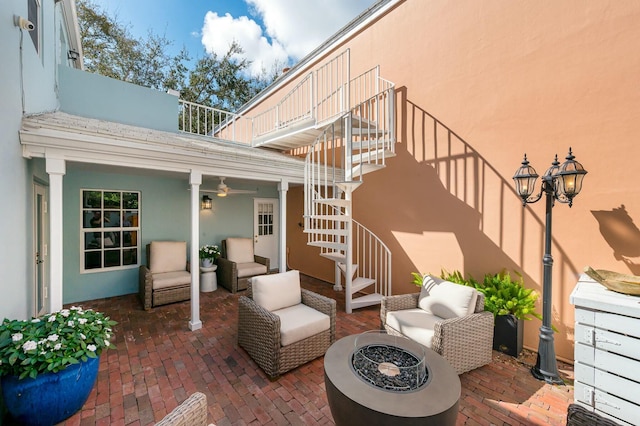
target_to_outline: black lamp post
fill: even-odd
[[[551,248],[552,210],[555,200],[572,206],[573,198],[578,195],[581,189],[583,179],[587,172],[579,162],[575,161],[571,148],[565,162],[560,165],[556,155],[551,167],[543,174],[541,190],[539,194],[532,196],[536,180],[539,176],[534,168],[530,166],[525,153],[522,164],[513,177],[518,195],[522,198],[523,206],[529,203],[534,203],[542,199],[542,193],[546,194],[546,205],[545,250],[543,258],[543,317],[539,335],[539,345],[536,365],[531,369],[532,375],[538,379],[554,384],[563,384],[558,373],[554,344],[553,330],[551,326],[552,309],[552,273],[553,259],[551,255]]]

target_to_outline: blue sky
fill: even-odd
[[[164,34],[174,42],[169,53],[175,54],[185,45],[192,58],[201,57],[205,52],[224,54],[234,39],[245,49],[245,56],[253,62],[252,73],[259,73],[261,68],[270,71],[274,64],[291,66],[355,17],[373,4],[376,0],[155,0],[94,0],[111,15],[117,15],[118,22],[128,25],[132,34],[137,37],[145,36],[149,29],[160,35]]]

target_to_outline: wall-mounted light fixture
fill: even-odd
[[[212,199],[207,195],[203,195],[201,205],[201,209],[204,210],[211,210],[212,208]]]
[[[75,61],[78,60],[80,55],[79,52],[72,49],[71,48],[68,52],[68,59]]]

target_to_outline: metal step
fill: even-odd
[[[389,158],[389,155],[393,153],[389,152],[391,151],[380,149],[377,150],[365,151],[358,154],[352,154],[352,161],[354,164],[361,163],[367,163],[371,161],[381,161],[384,159]]]
[[[353,167],[352,170],[352,176],[357,176],[362,175],[379,170],[380,170],[386,167],[384,165],[380,165],[364,163],[365,164],[359,164]]]
[[[325,204],[333,206],[342,207],[346,207],[350,206],[351,202],[349,200],[332,198],[330,199],[317,199],[313,201],[316,203],[321,204]]]
[[[337,265],[344,275],[346,274],[346,264],[344,262],[337,261],[338,263]],[[352,276],[355,275],[358,269],[359,265],[357,264],[352,264]],[[344,255],[342,259],[343,260],[344,260]]]
[[[320,253],[321,256],[333,261],[340,263],[340,262],[344,264],[345,259],[346,257],[344,253],[338,251],[334,251],[332,252]]]
[[[375,284],[375,280],[370,278],[358,277],[352,280],[351,289],[351,293],[354,294],[373,284]]]
[[[309,234],[328,235],[347,236],[349,230],[345,229],[329,229],[325,228],[323,229],[306,229],[302,232]]]
[[[303,216],[311,220],[320,220],[337,221],[346,222],[350,221],[350,218],[346,216],[342,215],[313,215],[309,216]]]
[[[343,191],[345,192],[348,191],[353,191],[359,187],[362,183],[361,179],[356,181],[345,181],[335,182],[335,185]]]
[[[375,140],[353,141],[351,145],[351,150],[367,150],[380,149],[384,149],[391,145],[389,142],[383,139],[379,139]]]
[[[308,245],[318,247],[330,249],[338,251],[342,250],[346,250],[346,244],[342,243],[338,243],[322,241],[313,241],[307,243]]]
[[[380,304],[383,297],[383,295],[378,293],[374,293],[352,299],[351,304],[352,309],[356,309],[373,305]]]

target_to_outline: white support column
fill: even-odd
[[[50,223],[49,228],[49,275],[50,279],[49,288],[49,312],[61,310],[63,306],[63,177],[66,172],[66,164],[64,159],[46,157],[46,171],[49,176],[49,219]]]
[[[279,198],[279,214],[280,218],[279,229],[279,272],[286,272],[287,265],[286,252],[286,238],[287,234],[286,230],[287,222],[286,214],[287,200],[288,182],[283,180],[278,184]]]
[[[200,319],[199,289],[200,285],[199,280],[199,227],[200,205],[199,188],[202,182],[202,173],[197,170],[192,170],[190,174],[191,196],[190,202],[191,210],[191,227],[190,250],[191,288],[191,319],[189,323],[190,330],[194,331],[202,328],[202,323]]]

